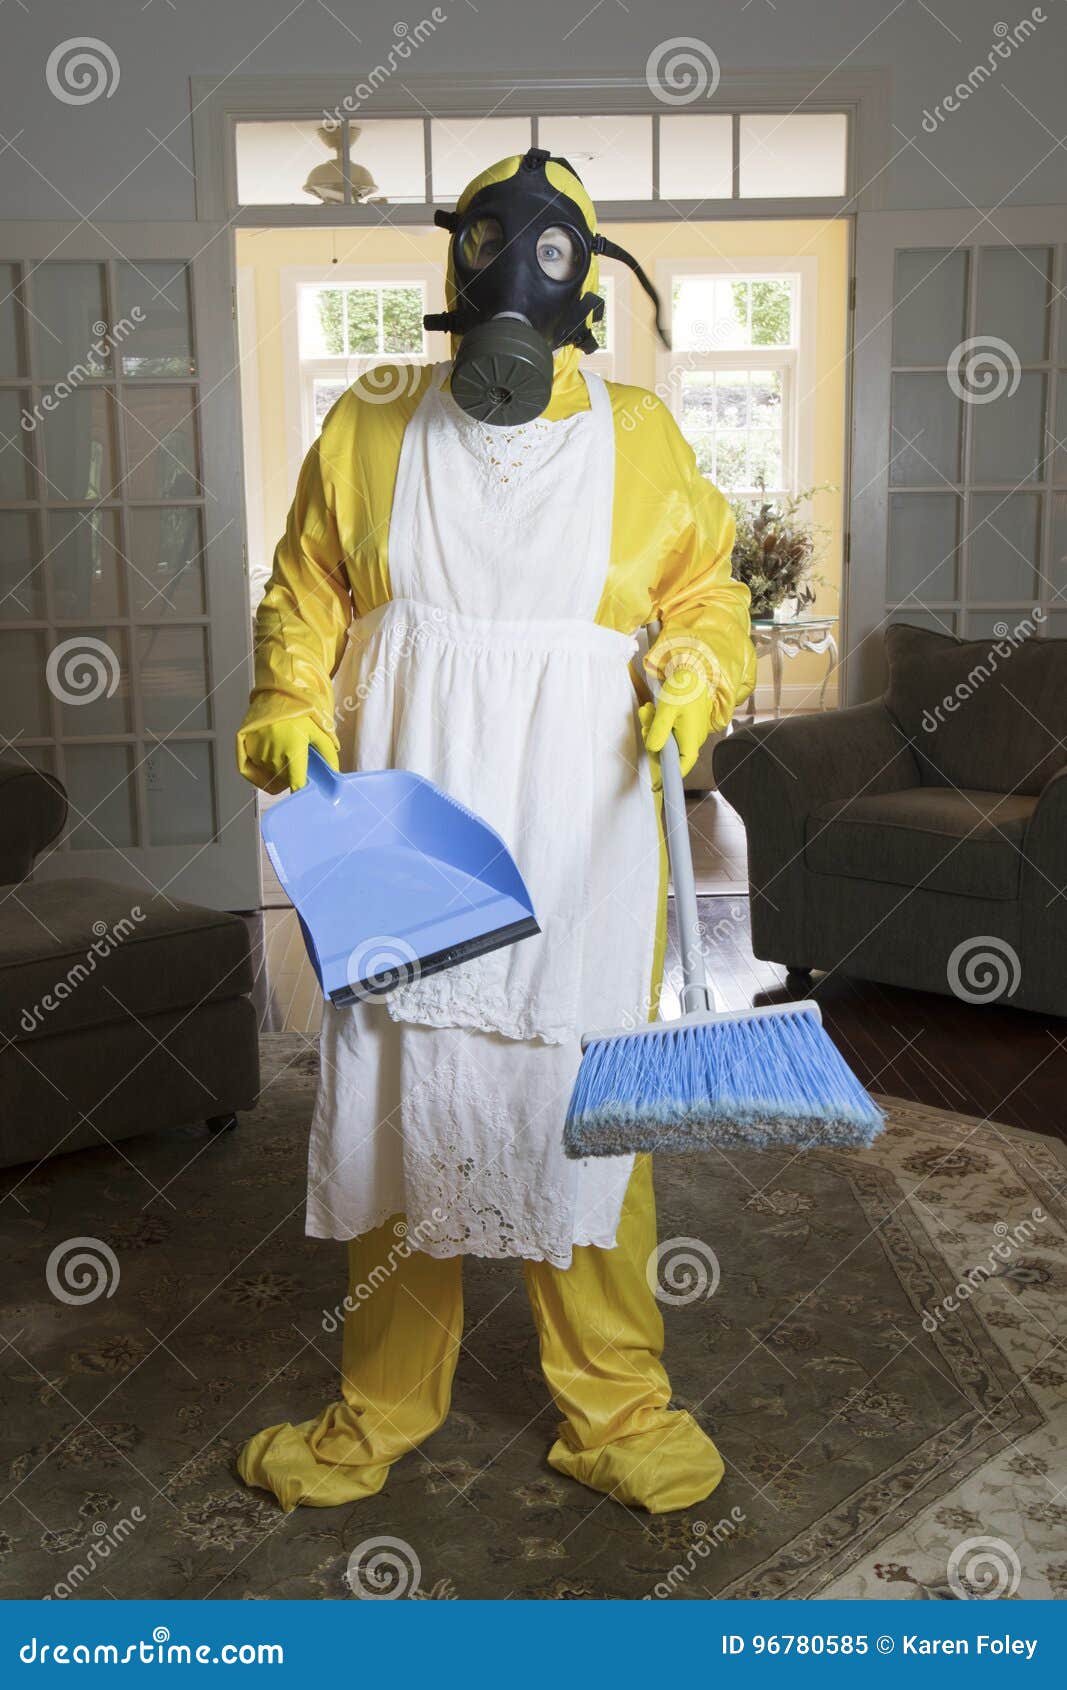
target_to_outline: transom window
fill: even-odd
[[[455,201],[465,184],[488,162],[540,145],[570,160],[593,199],[601,204],[772,199],[840,199],[848,190],[849,117],[846,112],[739,113],[710,109],[703,99],[690,110],[636,114],[352,119],[340,108],[327,118],[242,121],[236,124],[236,197],[239,206],[400,207]]]

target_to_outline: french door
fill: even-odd
[[[853,703],[875,695],[883,684],[882,635],[886,621],[903,620],[975,639],[1067,634],[1067,210],[1062,206],[916,213],[861,213],[857,219],[851,528],[848,574],[848,696]]]
[[[98,876],[221,908],[249,908],[260,902],[254,794],[235,771],[232,734],[247,702],[250,642],[243,526],[239,393],[228,228],[207,224],[8,224],[0,232],[0,758],[26,761],[59,777],[71,801],[68,830],[37,866],[40,877]]]

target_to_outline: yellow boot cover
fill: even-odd
[[[645,1273],[657,1247],[651,1158],[637,1159],[624,1205],[614,1251],[576,1247],[571,1268],[564,1272],[541,1263],[525,1263],[528,1290],[540,1341],[542,1367],[556,1404],[565,1416],[547,1459],[555,1469],[626,1504],[661,1513],[687,1508],[709,1496],[723,1478],[724,1464],[714,1444],[689,1413],[668,1408],[672,1389],[660,1361],[663,1344],[663,1319]]]
[[[437,1430],[447,1416],[462,1330],[462,1257],[437,1260],[402,1245],[403,1222],[397,1217],[349,1244],[349,1283],[342,1352],[342,1400],[331,1405],[316,1418],[295,1426],[285,1423],[266,1428],[251,1439],[240,1452],[236,1468],[244,1483],[272,1491],[287,1512],[299,1505],[331,1507],[375,1494],[383,1487],[390,1465]]]
[[[529,1261],[523,1266],[547,1383],[564,1418],[547,1459],[557,1470],[624,1503],[657,1513],[686,1508],[710,1495],[723,1475],[723,1463],[713,1443],[688,1413],[669,1409],[670,1385],[660,1361],[664,1326],[645,1272],[656,1246],[651,1160],[639,1158],[628,1189],[615,1250],[577,1247],[569,1270]],[[236,1465],[243,1482],[272,1491],[287,1512],[299,1505],[327,1507],[350,1503],[381,1490],[391,1465],[438,1429],[447,1416],[462,1330],[462,1257],[435,1259],[414,1251],[403,1256],[398,1249],[396,1219],[349,1244],[349,1305],[344,1324],[342,1399],[306,1423],[269,1426],[243,1446]]]

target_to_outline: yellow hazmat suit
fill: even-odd
[[[403,436],[432,375],[397,371],[391,402],[359,383],[336,403],[303,466],[289,520],[257,618],[255,689],[238,737],[238,760],[245,777],[274,793],[301,783],[309,740],[337,755],[332,678],[340,663],[351,623],[390,602],[389,530]],[[653,1290],[656,1230],[650,1159],[638,1158],[630,1179],[613,1250],[577,1244],[569,1268],[527,1258],[524,1271],[547,1383],[563,1419],[548,1459],[553,1466],[599,1491],[656,1512],[686,1507],[711,1493],[724,1471],[716,1448],[689,1415],[667,1408],[671,1390],[660,1361],[663,1327]],[[724,725],[755,682],[755,658],[748,627],[748,592],[729,575],[734,522],[726,500],[698,473],[693,454],[666,407],[644,389],[608,383],[616,449],[610,559],[596,622],[626,635],[656,617],[664,630],[648,655],[648,667],[668,680],[658,713],[646,706],[641,718],[652,751],[673,731],[689,764],[707,733]],[[343,1347],[342,1398],[308,1423],[269,1427],[246,1443],[238,1463],[244,1482],[271,1489],[284,1507],[336,1505],[379,1490],[393,1461],[427,1437],[446,1417],[462,1329],[461,1255],[435,1258],[397,1242],[399,1216],[349,1243],[349,1295]],[[590,404],[575,347],[556,352],[548,421],[570,417]],[[660,851],[660,901],[653,998],[662,966],[666,919],[666,855]],[[595,228],[593,208],[575,178],[555,164],[549,167]],[[513,174],[520,161],[511,158],[479,177],[461,197],[460,209],[481,186]]]

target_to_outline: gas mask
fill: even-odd
[[[441,330],[460,337],[451,378],[451,395],[465,412],[484,423],[500,426],[523,425],[543,413],[551,399],[554,351],[572,343],[587,353],[598,350],[587,320],[600,321],[605,301],[584,288],[594,254],[619,259],[631,269],[655,305],[657,331],[665,347],[670,345],[662,324],[660,298],[636,258],[591,228],[579,204],[547,179],[546,166],[550,161],[577,176],[570,165],[540,149],[529,149],[510,178],[479,189],[461,212],[435,211],[435,223],[451,232],[450,258],[456,303],[450,311],[424,317],[427,330]]]

